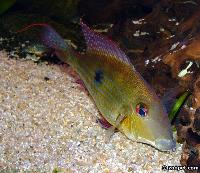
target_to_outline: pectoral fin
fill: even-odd
[[[114,133],[114,131],[115,133],[117,129],[120,124],[121,124],[125,117],[125,115],[121,114],[117,117],[116,121],[115,126],[110,126],[112,127],[108,128],[106,136],[106,142],[109,142],[111,138]]]
[[[102,115],[100,119],[99,117],[97,121],[99,123],[101,127],[108,130],[109,129],[112,127],[113,127]]]

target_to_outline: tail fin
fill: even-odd
[[[18,33],[23,32],[32,28],[36,26],[36,27],[41,26],[42,28],[41,35],[40,33],[40,38],[43,44],[49,48],[54,50],[56,54],[62,61],[67,62],[67,58],[70,54],[70,48],[61,36],[49,25],[45,23],[34,23],[30,25],[16,32]]]

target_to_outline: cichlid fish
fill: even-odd
[[[47,24],[33,24],[20,31],[23,31],[34,26],[42,26],[43,31],[41,35],[43,44],[54,50],[58,57],[63,61],[71,65],[80,76],[93,99],[97,107],[105,119],[112,125],[127,136],[130,139],[139,142],[148,144],[162,151],[165,151],[175,149],[176,143],[173,137],[172,131],[169,119],[165,109],[161,102],[152,89],[135,69],[126,55],[116,44],[107,38],[93,31],[81,21],[80,23],[87,47],[85,54],[80,54],[74,51],[54,29]]]

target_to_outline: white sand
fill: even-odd
[[[102,129],[96,122],[96,117],[99,116],[96,108],[91,99],[85,92],[81,91],[72,78],[57,65],[35,64],[32,61],[8,59],[5,53],[0,52],[0,170],[4,170],[8,168],[40,172],[50,172],[57,169],[62,172],[118,173],[125,172],[161,172],[161,165],[180,165],[179,163],[181,152],[180,146],[177,151],[169,154],[160,152],[152,147],[134,142],[128,139],[121,133],[115,133],[109,142],[106,144],[106,130]],[[49,77],[50,81],[45,81],[43,77]]]

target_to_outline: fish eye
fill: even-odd
[[[139,116],[144,117],[146,117],[148,114],[148,109],[147,105],[141,102],[137,104],[136,107],[136,112]]]

